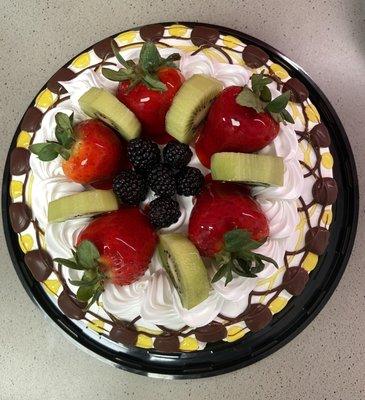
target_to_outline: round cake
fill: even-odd
[[[13,229],[17,234],[27,267],[57,307],[86,333],[115,349],[125,346],[134,346],[166,353],[201,351],[208,343],[236,341],[267,327],[275,314],[284,309],[292,297],[300,295],[328,244],[332,217],[332,205],[337,199],[337,186],[332,173],[333,161],[330,150],[331,136],[310,98],[307,88],[280,65],[272,62],[264,50],[206,26],[163,25],[157,24],[126,32],[100,42],[61,69],[52,77],[25,114],[10,161],[11,178],[9,215]]]

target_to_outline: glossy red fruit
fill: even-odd
[[[142,125],[142,134],[149,137],[158,143],[162,144],[172,140],[172,137],[166,133],[165,126],[165,117],[168,110],[176,93],[182,85],[184,78],[177,69],[169,67],[162,67],[157,72],[158,79],[166,85],[167,90],[163,91],[153,90],[142,83],[137,84],[132,90],[129,90],[130,81],[123,81],[119,83],[116,96],[124,104],[135,113]]]
[[[236,86],[232,86],[223,90],[215,100],[209,111],[207,120],[201,130],[196,142],[196,151],[199,158],[203,165],[210,168],[210,158],[214,153],[226,151],[250,153],[255,152],[263,148],[276,138],[279,131],[279,124],[266,112],[258,113],[252,108],[239,105],[236,101],[236,97],[241,92],[242,87]]]
[[[62,165],[65,175],[73,181],[83,184],[88,184],[112,178],[122,169],[126,168],[128,164],[126,146],[113,130],[100,121],[95,119],[81,121],[73,127],[74,134],[76,142],[71,149],[71,154],[68,160],[63,161]]]
[[[198,249],[201,255],[211,257],[222,249],[223,243],[223,234],[234,229],[244,229],[250,232],[252,240],[260,241],[266,239],[269,234],[269,227],[265,216],[259,206],[251,196],[247,186],[213,181],[207,184],[197,199],[192,211],[189,223],[189,237]]]
[[[101,270],[107,275],[111,282],[117,285],[127,285],[132,283],[144,274],[147,269],[157,244],[157,236],[145,215],[136,207],[123,208],[109,214],[94,219],[81,233],[78,238],[78,244],[85,240],[91,241],[97,248],[101,256],[99,260]]]

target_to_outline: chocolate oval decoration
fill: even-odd
[[[328,245],[330,235],[328,230],[322,227],[317,226],[308,230],[305,236],[306,250],[307,250],[318,255],[324,254]]]
[[[180,342],[177,336],[169,335],[171,336],[157,336],[154,342],[154,348],[159,351],[168,353],[175,352],[179,351]]]
[[[128,346],[133,346],[135,345],[137,341],[138,333],[134,327],[127,327],[120,325],[115,325],[111,330],[109,334],[110,339],[116,342],[118,342]]]
[[[311,129],[310,133],[309,131],[311,145],[312,144],[315,147],[329,147],[331,143],[331,139],[328,131],[326,126],[322,123],[319,123]]]
[[[116,45],[113,38],[109,37],[99,42],[93,46],[93,49],[95,53],[98,57],[102,59],[106,58],[111,55],[113,55],[112,42]]]
[[[42,282],[46,280],[52,272],[53,262],[51,257],[46,251],[41,249],[36,249],[38,250],[33,250],[26,253],[24,257],[24,261],[30,271],[34,277],[37,281]]]
[[[163,25],[159,24],[154,24],[150,25],[147,25],[142,27],[139,32],[141,37],[144,41],[150,41],[157,42],[163,37],[165,29]]]
[[[29,225],[31,221],[32,214],[31,210],[27,204],[19,202],[20,203],[14,203],[10,204],[9,209],[9,214],[11,225],[15,233],[19,233],[24,231]]]
[[[315,202],[324,205],[328,205],[332,204],[336,201],[338,193],[338,189],[336,181],[333,178],[327,177],[321,178],[316,181],[313,186],[312,191],[313,198]]]
[[[70,296],[66,291],[62,291],[58,298],[58,305],[62,312],[68,317],[72,319],[79,320],[83,319],[85,316],[86,312],[84,309],[86,305],[86,303],[78,301],[76,298]]]
[[[219,37],[219,31],[216,29],[204,26],[198,25],[199,26],[194,26],[191,32],[191,40],[194,45],[199,47],[205,45],[212,45],[216,43]]]
[[[242,52],[242,57],[248,67],[253,68],[257,68],[262,66],[265,65],[269,58],[268,54],[264,51],[258,47],[251,45],[247,45]]]
[[[272,319],[272,314],[270,310],[267,305],[261,304],[251,304],[244,314],[247,314],[244,319],[244,321],[249,329],[253,332],[256,332],[262,329],[270,323]]]
[[[29,150],[26,149],[21,147],[17,147],[12,150],[10,157],[10,170],[11,174],[17,176],[22,175],[28,172],[30,168],[29,162],[30,154]]]
[[[227,336],[227,331],[225,327],[220,323],[215,321],[212,321],[212,322],[202,327],[196,329],[194,332],[197,340],[204,342],[216,342],[223,339]]]
[[[302,82],[295,78],[290,78],[289,80],[285,82],[283,88],[282,92],[290,91],[290,100],[296,102],[302,102],[304,101],[308,98],[309,94],[308,90]]]
[[[304,289],[305,286],[309,278],[307,271],[300,267],[292,267],[287,269],[283,277],[283,284],[285,288],[291,295],[296,296],[300,295]]]
[[[58,93],[62,94],[67,92],[65,88],[61,85],[60,85],[59,81],[68,81],[74,78],[76,75],[74,72],[69,69],[65,67],[59,69],[49,80],[47,83],[47,88],[53,92],[54,93]]]
[[[34,107],[30,107],[26,112],[23,118],[20,126],[21,130],[24,130],[30,132],[34,132],[38,130],[40,126],[43,116],[43,114],[38,108]]]

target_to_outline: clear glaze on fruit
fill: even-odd
[[[235,86],[230,86],[222,91],[222,92],[215,100],[209,111],[207,119],[200,131],[195,146],[197,155],[204,166],[210,168],[210,159],[213,154],[219,152],[227,151],[249,153],[258,151],[274,140],[279,132],[279,125],[268,112],[258,113],[252,108],[239,105],[236,101],[236,97],[241,91],[243,87]]]
[[[189,237],[199,250],[200,254],[204,256],[211,257],[221,250],[223,245],[223,235],[227,232],[237,228],[244,229],[250,232],[253,240],[260,241],[266,239],[269,234],[269,230],[268,223],[264,214],[259,206],[251,196],[248,187],[239,184],[215,182],[207,183],[200,195],[198,196],[190,217],[189,226]]]
[[[107,215],[96,218],[82,231],[78,238],[77,242],[80,243],[84,240],[89,240],[96,246],[101,256],[100,261],[102,271],[108,276],[112,283],[119,285],[128,285],[135,281],[144,274],[146,270],[157,245],[157,236],[154,231],[147,218],[137,207],[129,207],[120,209]]]
[[[103,122],[94,119],[92,120],[86,120],[79,123],[74,126],[74,133],[76,141],[71,150],[71,155],[69,159],[64,161],[62,165],[65,175],[73,181],[78,183],[87,184],[108,179],[116,175],[119,170],[128,166],[126,151],[126,146],[111,128],[107,127]]]

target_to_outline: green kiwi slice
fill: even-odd
[[[213,100],[220,92],[223,88],[222,83],[215,79],[203,74],[196,74],[184,82],[174,98],[171,106],[166,115],[166,131],[172,136],[182,143],[189,143],[193,138],[195,133],[195,129],[205,117]]]
[[[111,93],[104,89],[93,87],[80,97],[79,102],[81,108],[89,117],[100,119],[115,129],[127,140],[133,139],[139,136],[141,129],[141,125],[134,113],[130,110],[114,96]]]
[[[284,176],[284,167],[283,158],[278,156],[258,154],[253,154],[226,152],[212,154],[211,163],[211,172],[213,180],[227,181],[242,182],[253,185],[268,186],[283,186]]]
[[[112,190],[90,190],[63,197],[59,199],[50,202],[48,206],[48,220],[50,223],[59,222],[71,219],[107,212],[118,210],[118,201]]]
[[[209,296],[210,284],[206,268],[201,257],[197,249],[191,241],[183,235],[178,233],[159,234],[160,241],[159,246],[159,252],[162,264],[169,276],[174,286],[178,291],[183,307],[187,309],[191,309],[199,304]]]

